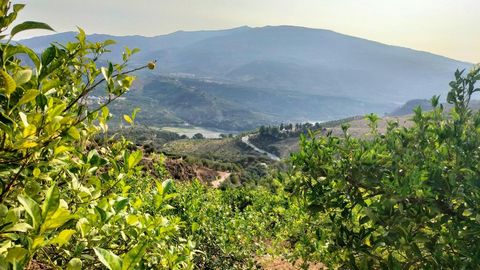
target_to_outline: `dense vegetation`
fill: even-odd
[[[108,105],[128,91],[134,78],[128,74],[134,70],[125,70],[128,59],[135,51],[126,49],[121,64],[108,63],[103,67],[98,66],[98,61],[113,41],[90,43],[85,38],[85,33],[80,29],[77,40],[63,45],[53,44],[38,55],[27,47],[7,41],[1,44],[0,97],[1,110],[0,127],[0,173],[1,177],[0,210],[0,265],[2,269],[19,269],[36,267],[78,269],[97,269],[103,266],[109,269],[136,269],[140,268],[185,269],[212,263],[212,259],[218,257],[218,267],[229,260],[236,266],[254,265],[253,248],[241,250],[234,246],[238,238],[232,239],[232,231],[224,230],[229,216],[237,216],[236,201],[227,206],[218,191],[207,191],[194,184],[177,190],[183,194],[199,192],[198,198],[184,201],[178,194],[163,165],[163,157],[153,154],[145,159],[143,152],[121,137],[107,134],[110,115]],[[247,214],[254,211],[258,217],[244,217],[238,213],[238,222],[260,228],[256,232],[235,233],[235,237],[258,240],[264,229],[263,224],[256,225],[250,221],[264,222],[258,216],[266,215],[270,210],[247,210],[249,202],[240,211]],[[24,6],[3,1],[0,7],[0,29],[6,30]],[[262,191],[252,193],[239,190],[236,197],[256,201],[256,207],[267,207],[266,199],[275,199],[269,195],[258,196]],[[36,28],[51,29],[46,23],[26,22],[12,28],[9,38],[21,31]],[[204,196],[214,196],[206,201],[212,212],[222,209],[225,216],[213,215],[194,209],[205,200]],[[94,91],[98,92],[102,87],[106,94],[99,104],[88,103],[88,96]],[[218,234],[216,242],[201,242],[211,240],[212,234],[202,232],[214,223],[218,225],[212,233]],[[124,121],[133,125],[136,115],[135,111],[131,116],[124,115]],[[154,63],[150,63],[141,68],[154,68]],[[226,235],[222,241],[222,233]]]
[[[266,172],[270,166],[252,157],[230,163],[220,157],[208,165],[224,170],[235,170],[235,165],[244,168],[252,162],[252,177],[264,179],[238,187],[215,189],[195,181],[174,183],[164,165],[166,157],[152,148],[133,144],[117,133],[108,133],[109,104],[128,92],[134,79],[130,73],[142,68],[155,68],[153,62],[133,70],[127,70],[128,59],[136,50],[126,49],[121,63],[100,65],[98,61],[113,41],[90,43],[80,28],[76,41],[65,44],[53,44],[38,55],[27,47],[9,42],[20,31],[37,28],[50,29],[48,25],[36,22],[27,22],[9,28],[24,5],[2,1],[0,5],[0,30],[12,29],[0,45],[0,233],[0,269],[149,269],[249,269],[261,267],[261,259],[268,255],[306,268],[312,263],[322,263],[331,268],[372,269],[426,269],[448,268],[471,269],[480,264],[479,231],[480,170],[478,163],[480,144],[480,113],[471,111],[468,106],[472,93],[480,91],[474,84],[480,79],[480,69],[476,68],[467,74],[456,72],[447,101],[455,107],[447,114],[436,96],[432,100],[433,112],[415,111],[413,127],[401,127],[393,121],[384,135],[376,129],[377,116],[369,115],[371,134],[363,139],[348,135],[348,125],[344,125],[344,136],[339,138],[329,133],[302,135],[301,151],[293,156],[291,174]],[[184,157],[192,163],[205,161],[204,139],[182,140],[175,133],[143,134],[168,143],[178,143],[204,154]],[[105,91],[104,98],[92,105],[87,99],[94,92]],[[263,133],[283,137],[279,129],[263,127]],[[137,110],[130,115],[124,115],[123,121],[134,126]],[[234,148],[239,138],[217,140]]]
[[[432,98],[432,111],[426,113],[417,108],[413,117],[414,126],[410,128],[400,127],[394,122],[390,122],[386,134],[379,134],[376,128],[377,117],[370,114],[371,135],[369,139],[352,138],[348,133],[348,126],[344,125],[344,136],[340,138],[329,136],[302,140],[302,151],[293,157],[293,162],[298,170],[296,181],[298,190],[306,199],[320,231],[316,240],[322,248],[317,251],[322,261],[334,266],[345,266],[366,269],[378,268],[389,269],[435,269],[440,268],[463,269],[475,269],[480,263],[479,224],[480,172],[478,159],[480,154],[480,112],[474,112],[468,107],[472,94],[480,91],[474,84],[480,79],[480,70],[478,66],[466,75],[459,71],[455,72],[455,80],[450,83],[451,90],[446,100],[455,107],[447,114],[437,97]]]

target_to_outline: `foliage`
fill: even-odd
[[[478,160],[480,155],[480,113],[471,111],[468,106],[472,93],[480,91],[474,84],[480,79],[480,71],[478,67],[467,74],[457,71],[446,101],[455,106],[449,113],[445,112],[437,97],[432,98],[433,111],[423,112],[417,108],[413,117],[414,126],[410,128],[399,127],[398,123],[390,122],[386,134],[379,134],[376,128],[377,116],[369,115],[372,136],[367,139],[352,138],[349,134],[347,125],[343,126],[344,136],[340,138],[331,136],[302,138],[301,152],[293,156],[295,186],[308,204],[318,233],[314,240],[318,248],[312,250],[312,255],[334,268],[365,269],[475,269],[480,263],[480,207],[480,169]]]
[[[192,138],[193,139],[204,139],[206,138],[202,135],[204,134],[198,133],[197,133],[193,135]]]
[[[171,183],[154,179],[142,170],[142,151],[128,151],[130,143],[118,137],[106,138],[102,145],[96,144],[94,138],[107,131],[107,122],[111,117],[107,105],[128,91],[134,79],[129,73],[144,68],[149,65],[131,70],[125,70],[129,57],[135,50],[126,49],[121,64],[108,63],[101,67],[96,63],[114,41],[89,43],[83,30],[79,29],[76,41],[64,45],[53,44],[38,55],[26,46],[11,43],[10,39],[0,43],[0,269],[21,269],[32,264],[34,260],[45,262],[51,266],[72,269],[97,269],[102,264],[110,269],[132,269],[157,267],[170,269],[181,268],[192,268],[193,243],[178,236],[183,223],[179,219],[165,214],[169,207],[168,202],[176,195],[170,192]],[[4,32],[12,23],[23,5],[13,5],[8,1],[0,1],[0,29]],[[105,96],[102,103],[95,107],[87,104],[89,93],[100,88],[105,89]],[[43,23],[26,22],[12,28],[9,38],[21,31],[36,28],[50,28]],[[123,117],[133,124],[134,116]]]
[[[229,188],[225,190],[211,189],[197,182],[190,184],[177,186],[177,193],[182,194],[171,203],[175,208],[173,212],[181,218],[186,224],[186,234],[191,235],[200,251],[196,255],[194,261],[197,268],[204,269],[251,269],[257,267],[255,258],[268,254],[275,255],[287,255],[301,240],[302,230],[295,229],[302,228],[301,224],[306,224],[306,216],[299,203],[291,199],[290,194],[284,192],[280,185],[273,191],[262,188]]]

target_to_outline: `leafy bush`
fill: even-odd
[[[303,224],[307,226],[305,211],[301,210],[301,205],[280,188],[273,192],[264,188],[228,188],[224,190],[209,188],[197,182],[190,184],[177,186],[176,193],[182,194],[171,203],[175,208],[171,211],[187,224],[185,234],[191,236],[199,251],[194,258],[195,266],[201,269],[251,269],[257,267],[255,258],[267,255],[288,256],[295,247],[301,240]]]
[[[445,112],[437,97],[432,98],[433,111],[423,112],[418,107],[412,119],[414,126],[410,128],[401,127],[395,122],[390,122],[386,134],[379,134],[376,128],[377,116],[370,115],[371,136],[367,139],[352,138],[348,133],[348,126],[344,126],[344,136],[340,138],[331,136],[302,138],[301,152],[293,156],[293,163],[296,168],[295,186],[307,201],[318,233],[314,240],[316,246],[311,255],[335,268],[370,269],[475,269],[480,265],[480,165],[480,113],[471,111],[468,106],[472,93],[480,91],[474,84],[480,79],[480,72],[478,67],[467,74],[457,71],[446,101],[455,106],[449,113]]]
[[[46,23],[26,22],[11,28],[10,36],[1,35],[3,39],[0,48],[0,269],[20,269],[31,266],[37,261],[45,262],[51,266],[72,269],[97,269],[102,264],[111,270],[161,267],[170,269],[181,268],[192,268],[193,244],[179,235],[182,224],[180,219],[164,214],[169,208],[168,201],[176,195],[169,193],[171,185],[168,181],[161,183],[142,170],[142,152],[129,150],[129,143],[121,138],[106,138],[105,144],[96,145],[94,138],[108,129],[107,122],[111,117],[107,105],[128,91],[134,79],[129,73],[141,69],[125,70],[128,59],[135,50],[126,49],[122,64],[109,63],[104,67],[98,67],[98,61],[113,41],[94,43],[87,42],[85,34],[80,28],[76,41],[65,45],[53,44],[38,55],[29,48],[11,42],[10,38],[20,31],[36,28],[51,29]],[[0,1],[0,28],[2,32],[10,26],[23,6],[19,4],[11,5],[10,1]],[[94,107],[87,104],[89,93],[101,87],[105,89],[104,103]],[[132,122],[134,117],[125,116],[126,122]]]

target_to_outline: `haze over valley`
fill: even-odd
[[[434,95],[440,95],[445,98],[453,70],[469,68],[472,64],[429,53],[375,42],[326,30],[291,26],[270,26],[254,28],[244,26],[232,29],[213,31],[181,31],[166,35],[152,37],[134,36],[115,36],[95,34],[88,37],[93,41],[114,40],[118,43],[110,47],[111,51],[104,60],[121,61],[121,53],[125,47],[139,48],[140,52],[132,57],[131,66],[140,66],[152,60],[158,60],[156,70],[140,73],[135,89],[127,94],[123,100],[113,105],[113,112],[119,115],[130,112],[132,107],[140,107],[142,111],[137,118],[140,123],[157,126],[190,125],[232,131],[253,129],[260,125],[277,124],[283,122],[320,122],[373,112],[381,115],[389,113],[412,99],[427,99]],[[74,40],[75,33],[68,32],[24,40],[20,42],[39,52],[54,42],[63,43]]]

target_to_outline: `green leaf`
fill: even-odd
[[[142,258],[145,253],[147,245],[144,241],[142,244],[139,244],[132,249],[126,254],[123,257],[123,265],[122,270],[125,270],[136,269],[136,265],[140,262]]]
[[[35,169],[34,167],[33,173],[32,171],[33,176],[37,178],[39,177],[41,173],[40,169],[36,167]]]
[[[113,270],[121,270],[122,268],[122,262],[121,258],[116,255],[112,252],[111,251],[99,248],[94,248],[94,251],[97,256],[102,264],[104,264],[108,269]]]
[[[173,190],[174,186],[174,182],[170,179],[168,179],[162,182],[163,193],[165,194],[169,193]]]
[[[56,212],[59,206],[60,202],[60,194],[58,189],[56,185],[54,184],[47,192],[44,203],[43,202],[42,209],[42,220],[44,221],[50,216]]]
[[[1,77],[0,85],[4,90],[5,95],[8,97],[15,91],[17,86],[13,78],[6,72],[2,69],[0,69],[0,79]]]
[[[70,127],[68,131],[68,133],[73,139],[78,140],[80,139],[80,134],[76,127]]]
[[[134,121],[138,112],[142,111],[141,110],[140,108],[135,108],[132,113],[132,120]]]
[[[27,47],[20,44],[19,45],[13,46],[9,46],[7,47],[4,55],[5,59],[7,59],[17,54],[25,54],[29,56],[29,57],[32,61],[37,69],[37,71],[40,67],[40,60],[37,54],[31,49]]]
[[[21,112],[19,112],[19,115],[23,125],[25,127],[29,126],[28,119],[25,113]]]
[[[78,258],[72,258],[67,265],[67,270],[81,270],[82,268],[82,261]]]
[[[76,231],[71,229],[67,229],[60,232],[56,237],[51,240],[50,240],[49,244],[56,244],[60,246],[60,247],[64,245],[69,242],[71,238]]]
[[[59,207],[55,213],[47,218],[41,228],[42,232],[48,231],[49,230],[56,229],[60,227],[68,221],[74,218],[66,208],[60,207]]]
[[[42,54],[41,57],[41,62],[42,66],[46,66],[52,62],[56,55],[56,49],[54,46],[50,46],[52,47],[48,47]]]
[[[107,214],[106,211],[101,208],[97,206],[95,206],[96,213],[97,211],[100,217],[101,222],[103,223],[105,222],[107,218]]]
[[[107,69],[108,68],[102,67],[101,68],[101,72],[104,77],[106,81],[109,81],[110,78],[109,73]]]
[[[130,169],[135,167],[142,159],[142,152],[140,150],[130,153],[130,154],[128,158],[128,168]]]
[[[32,225],[34,229],[37,229],[40,224],[42,217],[40,208],[38,204],[31,198],[27,195],[19,195],[18,198],[19,202],[21,203],[32,220]]]
[[[28,253],[29,252],[25,249],[20,247],[14,247],[9,249],[8,248],[6,259],[10,262],[16,261],[17,262],[21,261]]]
[[[103,41],[103,45],[106,46],[108,46],[113,45],[117,43],[115,40],[108,39],[108,40]]]
[[[116,204],[113,205],[115,212],[119,213],[118,212],[120,211],[128,204],[129,200],[128,198],[124,198],[126,199],[122,199],[114,203]]]
[[[19,33],[23,31],[37,29],[49,30],[54,31],[54,29],[52,28],[47,24],[40,22],[30,21],[26,21],[22,23],[18,25],[17,25],[12,29],[10,34],[12,37]]]
[[[127,115],[123,115],[124,120],[128,123],[132,125],[133,125],[133,121],[131,117]]]
[[[17,106],[19,106],[27,103],[35,99],[40,93],[40,91],[35,89],[31,89],[26,91],[17,104]]]
[[[34,228],[30,225],[26,223],[16,223],[11,227],[5,230],[7,232],[28,232],[26,231],[30,230]]]
[[[86,34],[84,30],[82,28],[78,27],[77,26],[78,32],[78,33],[76,37],[77,39],[80,43],[81,44],[85,44],[86,38]]]
[[[25,7],[25,4],[14,4],[13,7],[14,12],[18,13],[20,11]]]
[[[28,69],[24,69],[26,70],[22,70],[15,73],[13,78],[17,85],[17,86],[20,85],[27,83],[31,79],[32,75],[32,70]]]

